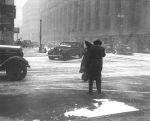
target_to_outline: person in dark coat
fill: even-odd
[[[85,68],[86,59],[87,61],[88,52],[90,48],[93,44],[88,41],[85,41],[86,48],[85,49],[83,53],[83,55],[81,63],[79,72],[82,73],[83,73],[81,78],[82,78],[83,81],[87,81],[88,80],[86,71],[88,70]]]
[[[93,88],[93,83],[95,79],[96,81],[96,85],[98,93],[101,93],[101,74],[103,66],[103,57],[107,56],[106,55],[105,52],[105,48],[101,46],[102,44],[102,43],[99,39],[97,40],[96,40],[92,43],[95,45],[91,46],[91,48],[89,50],[89,54],[87,58],[86,65],[85,65],[87,69],[87,73],[89,80],[89,90],[88,94],[92,94]]]

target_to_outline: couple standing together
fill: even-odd
[[[93,82],[96,81],[96,85],[98,93],[101,94],[101,74],[103,66],[103,57],[105,57],[106,56],[104,47],[100,46],[102,45],[102,42],[98,39],[94,41],[93,44],[87,41],[85,41],[86,49],[83,55],[82,61],[81,64],[80,71],[78,72],[83,73],[82,78],[85,81],[89,80],[89,91],[86,93],[91,94],[93,93]]]

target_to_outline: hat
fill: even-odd
[[[98,39],[94,41],[93,44],[96,45],[102,45],[102,42]]]
[[[93,44],[88,41],[85,41],[85,44],[87,48],[90,48]]]

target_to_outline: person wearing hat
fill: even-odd
[[[88,41],[85,41],[85,45],[86,47],[84,51],[81,63],[79,72],[82,73],[83,73],[81,77],[84,82],[86,82],[88,79],[88,75],[87,77],[85,65],[87,59],[88,53],[88,51],[93,44]]]
[[[102,44],[102,42],[98,39],[93,42],[94,45],[90,47],[89,52],[85,66],[87,69],[87,73],[89,80],[89,89],[88,94],[92,94],[93,92],[93,84],[94,80],[96,81],[96,85],[98,93],[100,94],[101,92],[101,74],[103,66],[103,57],[107,56],[106,55],[105,50],[105,48],[101,46]]]

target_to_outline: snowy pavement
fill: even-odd
[[[57,121],[79,121],[77,120],[86,121],[142,121],[149,121],[150,101],[150,73],[150,55],[137,53],[132,56],[126,55],[115,55],[108,52],[107,55],[104,59],[104,66],[102,74],[102,95],[97,94],[96,87],[94,83],[94,95],[88,95],[85,93],[88,89],[88,83],[83,83],[81,79],[81,75],[79,72],[79,70],[81,59],[75,59],[66,61],[56,60],[49,60],[45,53],[37,53],[35,49],[29,51],[25,50],[25,57],[29,62],[31,69],[28,69],[28,73],[25,79],[19,82],[8,81],[4,73],[0,73],[0,119],[8,121]]]

